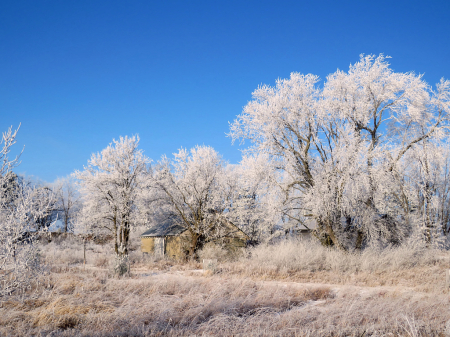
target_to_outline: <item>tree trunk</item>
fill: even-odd
[[[194,257],[194,255],[197,249],[197,247],[199,236],[198,234],[194,233],[191,232],[191,243],[189,251],[189,255],[192,260]]]
[[[119,248],[118,235],[117,224],[116,217],[114,217],[113,220],[113,228],[114,232],[115,244],[114,246],[116,255],[119,256]]]
[[[364,238],[363,232],[359,230],[357,230],[357,235],[355,247],[357,250],[361,250],[362,249],[362,245]]]
[[[85,270],[86,262],[86,238],[83,238],[83,254],[84,260],[83,259],[84,263],[83,261],[84,268]]]
[[[122,243],[124,248],[123,253],[126,255],[128,255],[128,246],[130,231],[130,226],[128,222],[125,222],[123,228],[123,233],[122,238],[123,242]]]

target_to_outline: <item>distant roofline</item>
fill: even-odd
[[[241,229],[236,225],[232,222],[225,218],[224,219],[226,222],[234,227],[239,231],[246,236],[247,239],[250,239],[250,236]]]
[[[145,231],[144,233],[139,236],[141,237],[161,237],[172,236],[176,236],[181,234],[185,232],[186,230],[187,232],[187,229],[183,229],[185,230],[178,232],[180,233],[174,234],[159,235],[149,234],[145,235]]]
[[[170,221],[167,221],[160,224],[154,226],[148,229],[143,233],[139,236],[142,237],[158,237],[175,236],[179,235],[183,233],[188,229],[178,224],[176,224]]]
[[[170,220],[154,226],[148,229],[138,237],[144,238],[147,237],[160,237],[173,236],[177,236],[187,231],[189,229],[181,225],[172,223],[167,226]],[[236,230],[244,235],[246,239],[250,239],[250,235],[249,235],[236,225],[224,217],[222,215],[220,218],[228,225],[232,227]],[[172,227],[167,234],[160,234],[158,230],[164,230],[165,225],[167,229]],[[170,233],[170,231],[174,231],[177,233]]]

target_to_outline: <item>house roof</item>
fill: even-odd
[[[168,219],[162,223],[154,226],[146,231],[139,236],[142,237],[156,237],[175,236],[180,234],[186,231],[186,227],[184,227],[178,224],[172,219]],[[221,218],[222,222],[222,225],[241,233],[248,239],[250,238],[249,235],[244,232],[237,226],[225,218]]]
[[[177,224],[170,220],[168,220],[163,223],[157,225],[149,229],[143,233],[142,232],[141,237],[154,237],[173,236],[178,235],[186,231],[186,228]]]
[[[223,218],[225,224],[236,229],[237,231],[241,233],[248,239],[250,239],[250,236],[247,234],[237,226],[230,221],[226,219]]]

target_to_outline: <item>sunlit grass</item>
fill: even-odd
[[[131,254],[132,272],[130,277],[116,278],[112,271],[112,247],[88,244],[87,265],[83,266],[81,242],[73,239],[62,242],[42,245],[41,255],[48,266],[48,272],[36,287],[29,290],[25,297],[13,297],[3,300],[0,310],[0,335],[30,336],[39,334],[57,336],[228,336],[232,335],[251,336],[410,336],[445,336],[446,326],[450,320],[450,300],[445,288],[445,276],[440,275],[448,266],[448,252],[425,250],[419,247],[403,247],[380,251],[370,249],[360,253],[347,254],[306,242],[289,241],[270,246],[260,246],[248,251],[239,260],[220,263],[216,272],[208,274],[192,271],[202,267],[198,262],[179,262],[142,256],[136,246]]]

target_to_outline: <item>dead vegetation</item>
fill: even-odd
[[[0,311],[0,335],[17,336],[47,335],[56,336],[305,336],[446,336],[450,331],[450,300],[445,288],[444,270],[448,268],[448,252],[424,250],[405,247],[378,252],[368,250],[361,254],[347,255],[305,242],[287,242],[272,246],[255,248],[238,261],[221,263],[215,274],[205,274],[197,270],[202,266],[196,262],[182,263],[142,256],[137,249],[131,253],[132,269],[131,277],[113,278],[110,247],[89,244],[86,267],[79,258],[83,247],[74,239],[56,244],[50,243],[42,247],[42,256],[48,266],[48,272],[35,287],[24,295],[2,299]]]
[[[368,248],[360,252],[347,253],[339,250],[326,248],[314,241],[283,241],[276,245],[258,246],[247,251],[247,257],[235,262],[223,264],[222,269],[226,273],[255,278],[304,282],[365,286],[369,287],[382,286],[412,287],[417,291],[441,293],[447,292],[446,278],[445,273],[450,267],[450,253],[446,251],[428,248],[422,245],[406,244],[400,247],[380,248]]]

